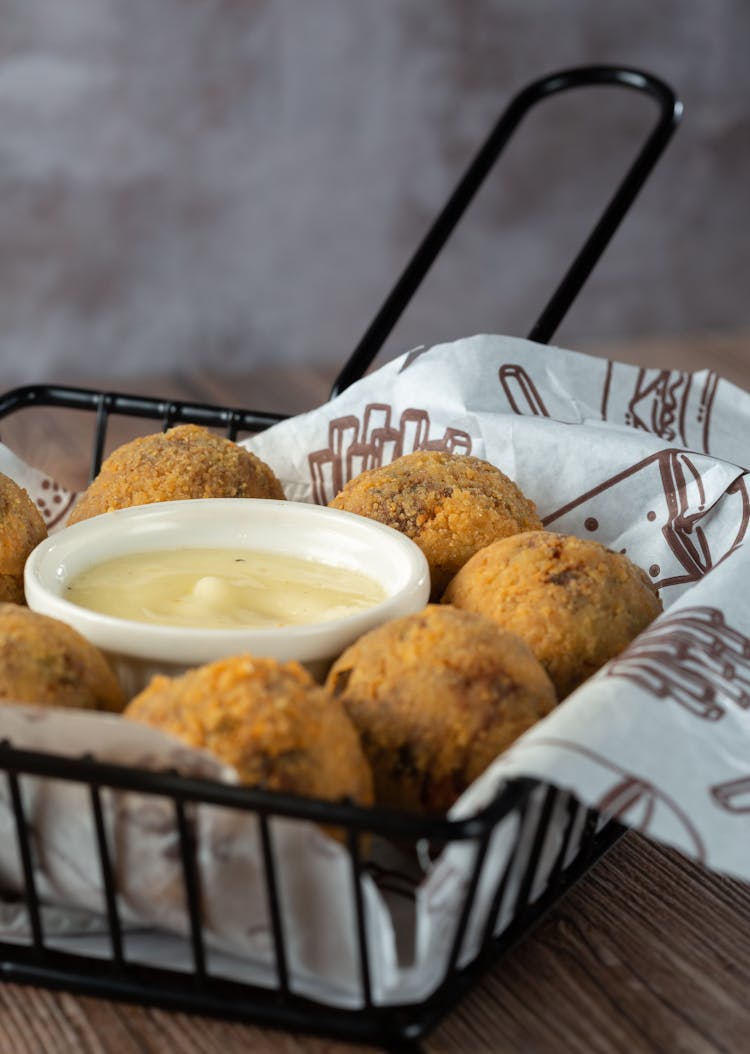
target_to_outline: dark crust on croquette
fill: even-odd
[[[0,602],[24,603],[23,579],[25,562],[33,548],[47,537],[47,532],[43,517],[27,492],[7,476],[0,474]]]
[[[614,552],[592,540],[545,532],[532,532],[501,540],[477,553],[450,583],[443,598],[446,603],[486,615],[525,639],[549,674],[561,699],[627,646],[663,609],[657,593],[645,572],[623,554]]]
[[[44,705],[119,712],[126,703],[123,691],[102,653],[73,628],[58,620],[13,604],[0,604],[0,698],[5,702],[26,702]]]
[[[342,701],[359,733],[374,775],[376,800],[379,805],[431,813],[444,812],[473,780],[518,736],[552,709],[557,701],[551,682],[525,643],[482,616],[444,606],[430,605],[419,613],[388,622],[364,635],[346,650],[332,666],[326,683],[333,695]]]
[[[106,459],[99,474],[79,498],[67,522],[74,523],[112,510],[163,501],[202,498],[285,498],[281,484],[269,466],[248,450],[199,426],[181,425],[164,432],[141,437],[121,446]]]
[[[535,506],[507,476],[490,463],[469,455],[456,455],[438,451],[417,451],[399,458],[389,465],[365,471],[350,481],[329,505],[363,515],[395,528],[410,537],[424,552],[430,568],[433,600],[438,598],[451,578],[476,551],[495,540],[518,532],[542,528]]]
[[[372,777],[357,735],[340,702],[331,698],[297,662],[281,663],[273,659],[257,659],[247,655],[219,660],[175,678],[157,677],[126,707],[125,716],[151,725],[175,735],[193,747],[205,749],[237,769],[241,782],[266,789],[335,800],[346,798],[367,805],[372,803]]]

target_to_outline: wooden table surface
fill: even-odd
[[[448,1054],[490,1051],[506,1054],[680,1052],[684,1054],[738,1054],[750,1048],[750,886],[712,874],[637,835],[629,834],[593,869],[515,950],[505,956],[421,1045],[425,1052]],[[370,1049],[339,1042],[6,983],[0,986],[0,1054],[157,1054],[167,1050],[187,1054],[270,1052],[333,1054]],[[329,380],[325,370],[299,370],[290,375],[267,373],[239,379],[176,376],[105,385],[112,389],[291,412],[312,407],[324,398]],[[750,389],[750,368],[745,366],[743,349],[750,341],[724,341],[726,359],[711,341],[650,345],[647,362],[696,368],[706,365]],[[2,425],[5,442],[30,438]],[[61,449],[46,437],[46,453],[53,461]],[[101,376],[88,382],[96,388],[105,382]],[[638,362],[637,349],[629,357]]]

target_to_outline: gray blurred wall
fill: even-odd
[[[750,126],[750,4],[745,0],[632,0],[628,3],[571,0],[0,0],[0,382],[8,383],[209,367],[228,372],[299,360],[333,362],[349,351],[512,92],[544,73],[579,63],[618,62],[650,70],[674,84],[687,108],[682,128],[556,339],[570,346],[657,334],[677,335],[748,327]],[[610,91],[555,100],[537,113],[481,195],[388,344],[387,353],[480,331],[525,333],[655,114],[648,100]]]

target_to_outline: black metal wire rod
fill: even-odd
[[[260,812],[258,818],[264,866],[263,871],[267,902],[271,923],[278,984],[279,991],[286,995],[289,991],[289,977],[282,910],[272,842],[270,833],[268,816],[264,812]]]
[[[566,90],[589,86],[613,85],[643,92],[655,100],[661,110],[658,121],[602,215],[530,332],[530,338],[544,343],[549,340],[591,272],[679,122],[683,107],[672,90],[661,80],[645,72],[619,67],[593,66],[566,70],[546,76],[530,84],[513,98],[466,171],[358,344],[336,378],[330,393],[332,398],[362,376],[376,356],[522,119],[540,101]]]
[[[350,871],[355,910],[357,943],[361,985],[363,1002],[366,1010],[372,1007],[372,984],[370,968],[369,943],[366,923],[364,899],[362,884],[362,871],[359,840],[359,836],[356,831],[350,829],[347,833],[347,847],[349,851],[351,867]]]
[[[117,966],[121,966],[123,962],[123,951],[122,930],[117,905],[116,884],[108,844],[100,791],[98,785],[92,784],[88,787],[94,824],[105,903],[112,962]]]
[[[529,333],[529,339],[542,343],[549,342],[600,258],[663,151],[682,117],[683,107],[670,88],[658,79],[636,71],[620,70],[617,83],[649,94],[660,105],[660,117],[578,254]],[[603,77],[594,83],[606,84],[612,82]],[[595,68],[592,73],[597,76]]]
[[[98,411],[101,406],[110,415],[131,416],[163,421],[168,420],[171,424],[193,423],[251,432],[260,431],[285,419],[289,415],[271,412],[227,408],[209,404],[194,403],[68,386],[39,384],[20,387],[0,395],[0,418],[22,409],[36,406]]]
[[[518,828],[512,849],[506,861],[488,910],[482,940],[482,948],[487,949],[493,940],[511,875],[516,865],[520,844],[520,832],[524,829],[529,807],[529,799],[527,798],[516,812]]]
[[[541,856],[548,833],[555,801],[560,792],[550,785],[545,791],[539,815],[536,821],[536,828],[532,844],[519,887],[513,914],[515,915],[526,906],[529,901]]]
[[[476,901],[476,896],[483,868],[492,831],[488,830],[478,842],[476,846],[474,862],[465,891],[461,910],[457,923],[444,973],[444,980],[449,979],[456,967],[466,934],[470,917]]]
[[[39,898],[35,882],[31,840],[32,831],[26,820],[17,771],[10,770],[6,772],[15,823],[18,849],[23,872],[24,894],[34,948],[40,952],[44,946],[44,939]]]
[[[261,811],[271,815],[308,820],[326,825],[410,839],[422,838],[447,841],[475,838],[519,804],[536,784],[533,779],[515,778],[502,785],[494,799],[475,814],[462,819],[449,819],[444,816],[426,816],[401,810],[359,806],[264,790],[254,787],[183,776],[171,771],[151,771],[82,757],[74,758],[37,751],[20,750],[12,746],[7,739],[0,742],[0,769],[82,784],[96,783],[100,786],[168,797],[177,801],[214,805],[247,811]]]
[[[196,846],[191,821],[188,817],[183,801],[175,800],[174,805],[177,830],[179,838],[179,846],[186,906],[189,923],[190,941],[193,959],[193,972],[196,977],[203,978],[206,973],[206,963],[202,919],[201,888],[196,851]]]

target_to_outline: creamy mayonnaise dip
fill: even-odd
[[[141,622],[209,628],[270,627],[333,620],[375,605],[387,597],[382,587],[371,578],[352,570],[292,556],[257,551],[197,548],[166,551],[137,552],[105,561],[81,573],[67,585],[64,598],[78,605],[107,615]]]

